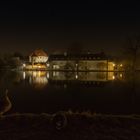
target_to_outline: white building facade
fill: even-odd
[[[60,54],[62,55],[58,54],[60,55],[51,55],[49,58],[49,66],[50,64],[49,69],[52,70],[63,70],[78,71],[76,70],[81,71],[113,71],[114,69],[114,63],[108,60],[108,59],[105,55],[101,54],[88,54],[72,55],[66,55]]]
[[[42,64],[47,62],[48,58],[48,56],[45,51],[44,51],[40,49],[39,49],[37,50],[36,50],[32,53],[30,54],[29,58],[29,62],[33,64],[41,63]]]

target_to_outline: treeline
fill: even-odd
[[[22,54],[18,52],[13,52],[15,53],[11,53],[1,54],[0,57],[0,68],[4,68],[6,67],[9,68],[7,67],[14,68],[21,66],[23,62],[27,59],[27,56],[25,56]]]

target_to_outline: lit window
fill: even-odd
[[[115,67],[116,66],[113,62],[113,67]]]

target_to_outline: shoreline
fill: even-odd
[[[112,70],[114,71],[110,70],[56,70],[42,69],[24,69],[18,70],[18,69],[15,71],[43,71],[54,72],[52,71],[61,72],[88,72],[86,73],[91,72],[127,72],[129,71],[119,70]],[[136,70],[136,71],[140,71],[140,70]]]
[[[140,137],[140,116],[138,115],[108,115],[94,114],[87,112],[75,113],[68,111],[70,112],[64,112],[65,115],[67,119],[67,122],[66,127],[60,130],[56,130],[53,123],[52,122],[54,115],[55,114],[48,114],[44,113],[40,114],[33,114],[29,113],[21,114],[14,114],[2,116],[0,119],[0,134],[1,140],[11,140],[11,138],[14,140],[26,139],[27,140],[33,139],[33,140],[37,139],[44,140],[49,139],[49,140],[53,139],[54,140],[58,139],[65,140],[70,140],[72,139],[77,140],[81,139],[82,140],[88,140],[93,139],[95,140],[100,139],[104,140],[109,139],[113,140],[120,139],[118,140],[131,139],[139,139]]]
[[[0,70],[5,70],[9,71],[7,70],[14,71],[24,71],[22,72],[27,71],[41,71],[56,72],[78,72],[76,73],[81,72],[87,72],[85,73],[92,72],[117,72],[120,73],[118,72],[129,73],[136,72],[140,72],[140,70],[139,69],[134,71],[128,70],[59,70],[45,69],[20,69],[16,68],[18,69],[14,68],[16,69],[10,68],[0,68]]]

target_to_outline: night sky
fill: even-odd
[[[130,1],[116,1],[98,0],[92,3],[87,1],[76,4],[76,2],[66,3],[58,3],[54,1],[51,3],[46,3],[39,1],[38,2],[32,1],[33,2],[19,0],[17,1],[8,1],[6,0],[0,3],[0,52],[10,52],[19,51],[23,53],[29,53],[37,48],[41,48],[45,49],[48,53],[61,52],[65,51],[75,43],[76,43],[82,46],[84,50],[95,52],[103,51],[114,54],[117,52],[119,54],[126,41],[127,37],[132,36],[138,35],[140,32],[140,2]]]

